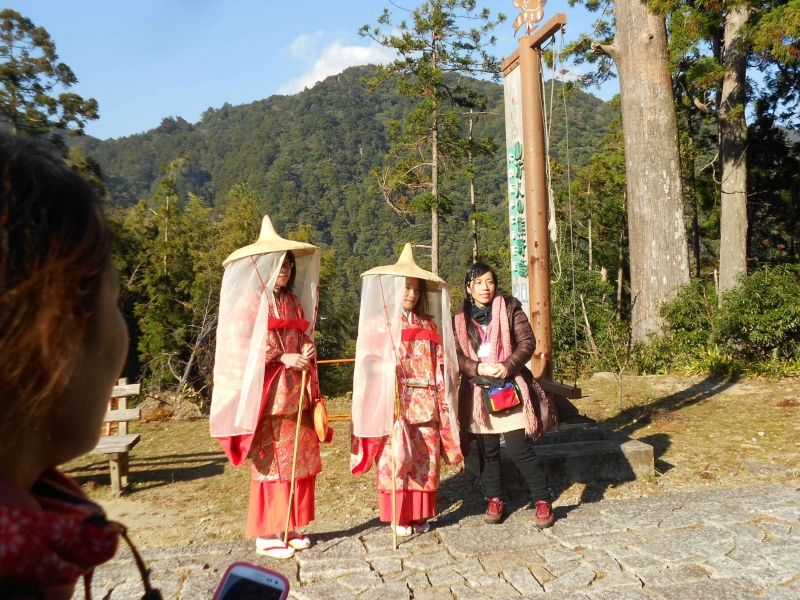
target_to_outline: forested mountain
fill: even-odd
[[[353,67],[294,96],[275,96],[245,105],[208,109],[196,125],[179,118],[165,118],[159,127],[139,135],[104,141],[84,137],[79,143],[101,165],[113,204],[130,205],[154,192],[163,165],[181,156],[189,160],[177,182],[180,193],[194,192],[219,208],[225,203],[225,194],[238,181],[261,194],[264,211],[270,214],[280,232],[295,229],[300,223],[312,225],[322,243],[358,257],[356,271],[393,257],[401,242],[428,243],[429,230],[426,217],[408,222],[386,206],[373,189],[369,170],[380,164],[387,147],[387,122],[402,117],[409,105],[387,86],[370,94],[362,80],[373,71],[371,67]],[[476,191],[479,207],[503,221],[506,180],[505,172],[502,85],[477,81],[473,82],[489,97],[488,115],[480,115],[474,133],[493,137],[501,149],[492,158],[477,161]],[[596,142],[605,134],[613,111],[606,103],[574,89],[568,99],[571,164],[583,164],[595,150]],[[442,274],[458,278],[469,259],[469,238],[464,225],[469,206],[466,181],[444,188],[454,201],[454,213],[444,218]],[[553,112],[552,145],[554,158],[566,163],[563,110],[558,101]]]
[[[246,105],[207,110],[196,125],[170,117],[151,131],[117,140],[79,139],[84,153],[100,163],[118,233],[117,263],[124,282],[123,305],[131,330],[131,361],[125,372],[137,377],[143,372],[152,382],[168,381],[177,364],[197,364],[203,381],[209,382],[214,348],[206,317],[215,302],[225,253],[256,238],[260,214],[269,214],[281,234],[315,243],[323,248],[322,288],[317,344],[322,358],[353,356],[362,271],[393,261],[406,241],[419,245],[415,254],[419,265],[430,269],[430,216],[400,215],[387,205],[377,191],[373,169],[382,165],[389,145],[388,123],[402,119],[412,107],[388,85],[370,93],[365,82],[373,67],[354,67],[294,96],[275,96]],[[509,245],[508,240],[502,85],[475,80],[469,81],[488,97],[487,107],[476,118],[474,136],[492,138],[499,150],[475,160],[475,183],[480,257],[498,267],[503,284],[507,284]],[[463,173],[441,170],[442,192],[453,209],[440,216],[440,273],[454,286],[454,296],[459,299],[464,272],[472,259],[469,182]],[[568,98],[570,161],[574,168],[587,162],[614,116],[612,107],[594,97],[572,89]],[[555,107],[551,137],[554,159],[567,163],[564,112]]]

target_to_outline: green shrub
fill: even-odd
[[[796,269],[788,266],[762,268],[742,280],[739,286],[725,294],[719,307],[712,282],[696,279],[680,290],[676,298],[662,308],[661,315],[664,321],[663,331],[646,344],[638,345],[635,350],[636,363],[640,370],[647,373],[680,372],[695,374],[716,374],[735,377],[745,374],[777,377],[794,375],[800,371],[800,283]]]
[[[737,356],[746,360],[760,362],[772,359],[790,359],[800,357],[800,279],[795,271],[785,266],[760,269],[744,279],[740,285],[723,296],[717,322],[716,341]]]
[[[635,349],[635,361],[640,371],[647,373],[662,373],[672,371],[692,371],[709,358],[709,348],[712,343],[715,325],[717,297],[714,289],[713,282],[700,279],[694,279],[680,290],[674,300],[663,306],[660,314],[664,322],[662,333],[651,338],[647,344],[638,344]]]
[[[745,362],[736,358],[717,345],[712,345],[702,349],[694,356],[688,357],[685,368],[686,374],[697,375],[720,375],[732,379],[736,379],[743,375],[748,369]]]

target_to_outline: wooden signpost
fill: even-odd
[[[552,339],[550,297],[550,251],[548,235],[548,192],[545,138],[542,104],[541,57],[543,45],[567,24],[566,14],[559,13],[537,28],[532,27],[542,19],[543,3],[516,0],[515,5],[524,9],[514,22],[517,28],[524,23],[527,35],[519,39],[519,48],[501,63],[504,80],[511,257],[512,294],[520,300],[531,322],[537,345],[531,363],[531,370],[544,389],[556,397],[578,398],[582,395],[578,388],[552,381]],[[561,418],[567,413],[577,414],[575,407],[566,401],[556,403]]]

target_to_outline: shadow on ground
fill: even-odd
[[[628,407],[616,415],[599,423],[603,427],[629,436],[634,432],[648,425],[654,415],[675,412],[687,407],[701,403],[725,391],[734,385],[737,380],[720,376],[708,376],[702,380],[682,390],[654,400],[646,404]]]
[[[735,384],[737,380],[714,376],[710,376],[684,389],[654,400],[646,404],[629,407],[611,418],[598,423],[597,426],[621,437],[629,437],[650,423],[653,417],[678,411],[689,406],[704,402],[723,392]],[[485,500],[479,477],[467,470],[442,481],[439,494],[439,504],[442,513],[438,520],[444,524],[451,524],[467,516],[482,514],[485,510]],[[578,504],[556,507],[557,518],[564,518],[581,503],[601,501],[609,488],[622,481],[634,480],[635,476],[632,469],[613,480],[594,478],[590,472],[578,477],[571,476],[562,464],[549,462],[547,467],[550,490],[555,500],[576,482],[585,484]],[[530,500],[526,484],[513,464],[505,458],[503,464],[503,480],[506,499],[510,512],[527,508]],[[670,436],[664,432],[636,438],[653,447],[654,460],[657,473],[662,474],[674,467],[661,458],[671,446]]]
[[[227,461],[225,455],[220,452],[199,452],[201,453],[158,456],[130,457],[129,483],[134,484],[127,488],[126,495],[134,494],[138,491],[158,487],[176,482],[197,480],[221,474]],[[109,461],[98,455],[94,461],[77,466],[65,472],[82,485],[109,486]]]

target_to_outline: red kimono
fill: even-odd
[[[443,455],[449,465],[462,460],[459,444],[453,440],[443,380],[444,360],[439,332],[431,319],[421,319],[412,313],[409,318],[405,313],[402,318],[402,340],[399,346],[399,362],[397,369],[402,415],[407,424],[411,445],[411,471],[396,479],[398,524],[406,525],[413,521],[423,521],[437,514],[436,499],[440,478],[440,459]],[[380,442],[383,447],[378,461],[377,480],[381,521],[392,522],[392,471],[391,448],[384,437]]]
[[[292,292],[275,295],[279,318],[270,316],[270,326],[267,338],[266,361],[261,415],[248,455],[251,461],[251,490],[246,533],[248,537],[268,537],[282,533],[286,526],[297,413],[303,372],[286,368],[279,360],[283,353],[300,353],[304,344],[311,341],[304,333],[307,326],[299,299]],[[313,425],[311,408],[319,396],[315,362],[308,372],[307,387],[303,401],[295,479],[296,483],[289,526],[290,531],[306,525],[314,519],[316,475],[322,471],[319,443]]]

